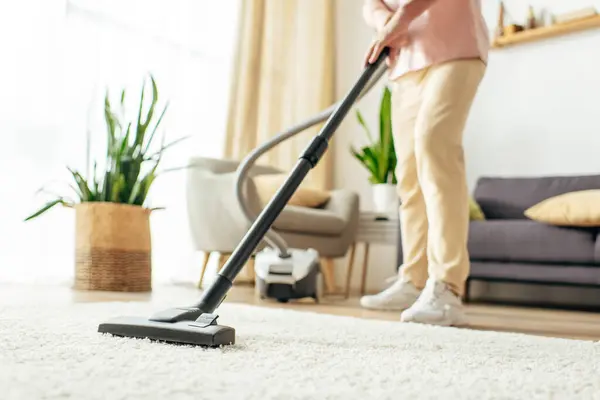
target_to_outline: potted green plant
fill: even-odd
[[[397,180],[395,171],[397,165],[397,161],[394,144],[392,128],[391,111],[391,92],[388,87],[384,87],[379,110],[379,135],[375,140],[360,111],[356,111],[357,120],[364,129],[369,143],[357,151],[354,147],[350,148],[353,155],[369,172],[369,181],[372,185],[373,191],[373,200],[376,212],[392,212],[396,210],[398,205],[398,197],[396,188]]]
[[[76,222],[75,254],[75,277],[74,288],[81,290],[134,291],[150,291],[152,270],[149,216],[154,209],[146,206],[148,194],[159,173],[158,168],[164,151],[179,140],[166,144],[164,133],[157,149],[153,146],[156,141],[157,133],[168,108],[168,101],[161,110],[157,110],[158,90],[154,77],[150,75],[150,94],[147,93],[148,81],[144,79],[139,100],[130,116],[126,107],[126,90],[121,90],[117,105],[113,106],[107,89],[104,104],[104,120],[107,131],[106,153],[104,159],[104,166],[100,172],[95,160],[92,175],[85,177],[75,169],[68,167],[76,201],[64,196],[55,197],[25,220],[31,220],[60,204],[74,209]]]

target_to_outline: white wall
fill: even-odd
[[[499,174],[518,175],[595,173],[600,171],[600,161],[597,156],[600,140],[598,121],[600,84],[600,30],[592,30],[505,49],[491,51],[488,71],[475,102],[467,129],[465,144],[468,160],[468,177],[472,184],[479,175]],[[530,2],[536,9],[546,7],[552,12],[558,13],[592,5],[600,8],[600,1],[572,0],[568,2],[552,0]],[[520,22],[525,15],[527,4],[512,0],[506,3],[508,11]],[[485,18],[495,26],[497,11],[495,5],[485,7]]]
[[[490,51],[489,66],[474,104],[465,133],[468,181],[471,189],[479,175],[519,175],[593,173],[600,172],[600,127],[597,120],[600,110],[600,29],[504,49]],[[337,94],[340,99],[349,89],[360,73],[363,54],[373,34],[363,23],[361,9],[363,0],[338,0],[336,33],[337,45]],[[371,208],[370,192],[366,172],[349,154],[348,145],[363,143],[364,135],[353,116],[349,116],[335,136],[335,185],[359,191],[364,208]],[[529,3],[537,10],[547,8],[550,12],[559,13],[591,5],[600,9],[600,0],[572,0],[568,2],[556,0],[534,0],[524,3],[517,0],[509,0],[505,2],[509,16],[506,22],[524,23]],[[372,291],[382,285],[382,278],[392,274],[396,249],[379,246],[371,251],[368,287]],[[375,130],[379,98],[384,82],[358,105]],[[491,31],[495,28],[498,8],[497,2],[484,1],[484,15]],[[346,268],[341,264],[337,270],[341,280]],[[359,278],[356,270],[353,287],[358,285]]]

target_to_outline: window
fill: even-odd
[[[238,4],[236,0],[222,0],[213,2],[189,0],[72,0],[68,1],[27,0],[15,3],[9,27],[4,26],[10,38],[7,58],[17,61],[0,69],[3,87],[8,89],[0,104],[8,113],[0,113],[8,156],[0,160],[3,176],[0,233],[0,281],[69,281],[72,277],[74,258],[74,211],[58,209],[26,224],[21,221],[45,199],[32,196],[38,188],[51,181],[51,189],[64,193],[69,179],[67,165],[86,171],[93,158],[102,158],[104,142],[103,98],[107,87],[115,93],[125,86],[131,99],[135,102],[140,92],[143,78],[151,72],[157,81],[161,104],[168,99],[170,104],[163,126],[168,142],[188,135],[186,142],[169,149],[163,161],[163,168],[183,166],[192,155],[219,157],[223,148],[232,59],[234,54]],[[160,281],[187,276],[194,263],[185,206],[185,170],[162,175],[152,187],[152,205],[167,207],[151,216],[153,240],[155,277]]]

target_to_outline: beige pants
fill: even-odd
[[[393,83],[392,108],[392,120],[395,144],[398,160],[397,172],[404,262],[401,268],[401,279],[422,288],[429,277],[446,282],[455,294],[462,295],[470,266],[467,244],[469,221],[469,195],[466,181],[465,164],[462,141],[464,128],[470,108],[486,68],[484,63],[478,59],[468,59],[448,62],[402,76]]]

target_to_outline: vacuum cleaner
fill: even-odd
[[[121,337],[137,338],[169,343],[210,347],[217,347],[235,344],[235,328],[217,324],[218,316],[215,311],[222,303],[231,287],[235,278],[263,240],[267,241],[275,248],[267,249],[257,254],[258,276],[263,278],[259,285],[265,285],[263,290],[281,291],[273,294],[284,300],[314,290],[308,285],[301,287],[302,278],[318,274],[318,254],[310,250],[289,250],[278,235],[269,229],[311,169],[315,167],[327,150],[329,141],[355,102],[371,89],[387,69],[384,62],[389,53],[389,48],[385,48],[374,63],[367,65],[353,86],[343,100],[303,123],[277,136],[254,151],[239,166],[236,194],[241,201],[243,180],[252,163],[265,151],[277,144],[318,123],[326,120],[325,124],[304,150],[285,181],[255,220],[215,279],[195,304],[162,310],[149,317],[124,316],[114,318],[98,325],[98,332]],[[244,201],[239,202],[249,220],[253,217]],[[289,287],[296,287],[296,292],[289,291]],[[306,282],[313,282],[310,277]]]
[[[285,303],[292,299],[312,298],[319,303],[323,290],[323,280],[319,260],[319,253],[313,249],[291,249],[286,255],[282,256],[277,249],[268,248],[258,253],[255,257],[255,287],[261,299],[274,298],[279,302]]]

